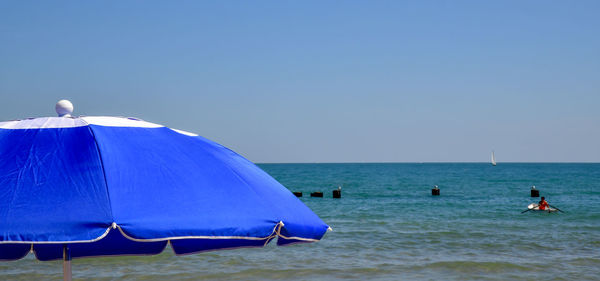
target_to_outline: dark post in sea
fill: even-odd
[[[341,198],[341,185],[340,187],[339,185],[337,190],[333,190],[332,193],[333,198]]]
[[[539,194],[539,190],[536,189],[535,186],[532,186],[531,189],[531,197],[537,197],[541,196]]]
[[[440,194],[440,190],[436,184],[432,190],[431,189],[432,195],[433,196],[439,196]]]
[[[302,197],[302,192],[293,192],[293,194],[297,197]]]
[[[309,195],[312,197],[323,197],[323,192],[313,192]]]

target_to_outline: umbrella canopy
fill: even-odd
[[[118,255],[159,254],[169,242],[176,255],[227,248],[263,246],[277,236],[277,245],[320,240],[329,227],[281,184],[248,160],[223,146],[197,135],[132,118],[114,117],[70,117],[52,117],[0,122],[0,260],[18,260],[33,251],[38,260],[63,259],[66,244],[72,257]]]

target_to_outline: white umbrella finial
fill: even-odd
[[[56,104],[55,109],[59,117],[71,117],[71,115],[73,111],[74,108],[72,103],[68,100],[59,100]]]

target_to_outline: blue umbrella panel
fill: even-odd
[[[132,118],[110,117],[47,117],[0,123],[0,260],[20,259],[32,251],[39,260],[63,259],[65,244],[69,247],[71,257],[158,254],[170,243],[176,255],[219,249],[263,246],[276,237],[278,245],[319,241],[329,227],[287,189],[251,162],[227,148],[197,135]]]

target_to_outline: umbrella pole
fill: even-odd
[[[66,281],[72,281],[71,260],[70,248],[69,248],[67,244],[63,244],[63,280]]]

